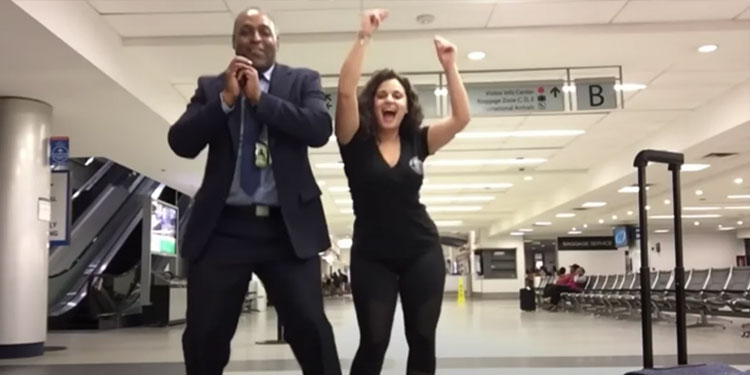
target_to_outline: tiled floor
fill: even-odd
[[[517,301],[485,301],[468,302],[462,306],[448,300],[444,305],[438,336],[439,374],[456,375],[492,374],[537,375],[568,373],[573,374],[621,374],[640,366],[640,324],[636,321],[620,321],[605,317],[597,318],[584,314],[539,312],[525,313],[518,310]],[[0,361],[0,374],[111,375],[129,374],[158,375],[184,374],[180,339],[183,326],[167,328],[139,328],[105,332],[80,332],[50,333],[47,344],[51,346],[65,346],[66,350],[49,353],[40,358]],[[288,346],[260,346],[256,342],[275,337],[275,319],[273,311],[245,315],[233,343],[232,361],[226,373],[231,375],[272,374],[300,374]],[[724,331],[714,328],[690,329],[689,334],[689,348],[692,362],[723,362],[750,369],[750,340],[739,337],[739,321]],[[335,330],[338,348],[343,365],[347,368],[357,347],[358,335],[353,307],[349,301],[335,300],[327,303],[328,316]],[[403,327],[399,312],[383,375],[403,374],[408,349],[403,336]],[[675,362],[674,327],[667,322],[654,325],[655,350],[658,363],[669,364]]]

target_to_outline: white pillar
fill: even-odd
[[[24,98],[0,97],[0,358],[27,357],[43,354],[43,346],[46,339],[48,302],[48,253],[49,223],[39,217],[40,200],[50,198],[50,173],[47,149],[52,116],[52,107],[46,103]]]

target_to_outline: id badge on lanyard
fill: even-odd
[[[255,166],[260,169],[266,168],[271,165],[271,161],[270,150],[268,144],[268,130],[267,126],[263,125],[259,137],[258,141],[255,145]]]

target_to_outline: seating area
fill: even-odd
[[[750,319],[750,267],[733,267],[728,268],[694,269],[685,271],[686,311],[689,321],[688,328],[703,327],[719,327],[726,330],[726,322],[731,322],[730,318],[739,318]],[[589,313],[599,316],[610,316],[620,319],[640,319],[641,310],[644,304],[641,300],[640,291],[641,284],[640,275],[636,273],[628,274],[590,275],[581,293],[562,293],[559,309],[570,312]],[[651,271],[650,278],[652,297],[648,304],[655,320],[673,320],[676,306],[675,286],[675,275],[673,270]],[[543,307],[549,307],[550,303],[543,295],[544,287],[555,282],[555,275],[541,278],[536,288],[537,304]],[[750,337],[750,323],[742,325],[742,337]],[[690,322],[691,317],[695,318],[694,322]]]

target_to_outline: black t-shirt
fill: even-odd
[[[382,258],[408,256],[417,254],[439,246],[438,230],[419,198],[419,192],[422,185],[424,172],[423,163],[429,153],[427,147],[427,137],[428,127],[423,127],[413,136],[401,135],[399,159],[393,167],[389,166],[379,150],[375,137],[368,134],[362,125],[348,144],[339,145],[352,197],[355,220],[352,251],[365,255]]]

